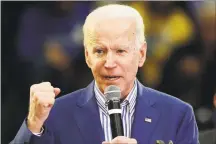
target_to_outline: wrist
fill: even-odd
[[[43,123],[41,121],[36,118],[27,118],[27,126],[32,133],[40,133],[41,131],[41,127],[42,129]]]

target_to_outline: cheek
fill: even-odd
[[[92,68],[91,68],[93,72],[93,73],[95,76],[99,75],[101,70],[103,66],[103,63],[99,61],[94,61],[93,65],[92,63]]]
[[[125,60],[121,62],[121,65],[120,63],[122,70],[123,68],[123,71],[126,76],[126,77],[130,78],[129,77],[136,75],[136,74],[138,67],[138,60],[134,58],[130,58],[130,59]]]
[[[131,73],[132,76],[136,76],[138,69],[139,63],[139,59],[136,57],[138,56],[134,57],[133,56],[132,62],[130,64],[130,69],[129,69]]]
[[[135,53],[133,55],[129,57],[130,59],[128,61],[129,66],[131,69],[132,70],[136,69],[136,66],[138,69],[139,61],[138,55],[139,54]]]

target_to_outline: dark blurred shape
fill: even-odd
[[[150,1],[152,2],[148,2],[149,6],[149,8],[153,11],[151,12],[157,14],[155,15],[160,15],[167,16],[175,9],[176,3],[171,1],[162,1],[164,2]]]
[[[176,48],[176,49],[167,62],[164,68],[162,81],[158,89],[167,93],[175,96],[189,103],[194,107],[197,118],[198,124],[200,130],[210,129],[213,128],[213,124],[211,120],[213,105],[212,99],[216,89],[216,55],[215,16],[215,10],[211,10],[210,7],[206,7],[206,3],[203,2],[203,7],[199,8],[200,12],[205,15],[196,15],[199,19],[199,29],[196,31],[199,32],[193,40],[180,47]],[[204,7],[206,11],[210,10],[210,12],[204,12]],[[211,6],[211,3],[207,5]],[[208,116],[205,114],[209,113]]]
[[[84,52],[82,41],[82,25],[86,16],[89,12],[91,3],[81,2],[75,2],[60,1],[56,2],[3,2],[3,16],[4,22],[2,30],[4,30],[4,46],[3,50],[4,56],[4,60],[3,67],[4,71],[3,75],[4,79],[4,93],[3,100],[4,100],[2,116],[3,117],[2,121],[4,124],[2,129],[3,137],[2,143],[8,143],[16,133],[20,125],[28,112],[29,88],[32,84],[44,81],[49,81],[62,89],[61,95],[70,92],[87,85],[92,79],[91,71],[90,71],[85,63]]]
[[[138,2],[131,2],[131,6],[138,10],[143,18],[145,26],[145,33],[148,46],[147,54],[147,58],[145,63],[143,67],[141,68],[140,73],[141,80],[145,85],[150,87],[155,88],[160,84],[162,74],[161,70],[162,70],[165,62],[169,57],[176,47],[181,45],[185,43],[191,39],[193,35],[194,31],[193,24],[189,16],[185,12],[183,8],[179,6],[176,2],[170,1],[157,2],[151,1],[140,1]]]
[[[212,129],[214,130],[209,130],[202,132],[200,132],[199,137],[200,144],[216,144],[216,129]]]
[[[18,54],[20,59],[22,63],[26,69],[27,75],[27,79],[29,84],[36,83],[43,81],[49,81],[62,89],[63,94],[73,91],[85,85],[87,81],[90,81],[89,75],[86,75],[86,81],[84,79],[81,81],[77,79],[84,71],[88,73],[88,69],[85,64],[83,43],[82,42],[82,25],[84,20],[90,9],[90,3],[80,2],[59,1],[57,2],[40,2],[37,6],[31,7],[25,10],[22,15],[20,21],[18,38]]]

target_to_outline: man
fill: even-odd
[[[157,140],[161,140],[167,143],[170,141],[176,144],[198,144],[198,131],[193,112],[191,106],[179,100],[168,95],[143,86],[136,78],[138,67],[143,66],[146,58],[146,52],[147,46],[144,35],[144,28],[142,18],[136,10],[130,7],[116,4],[117,5],[109,5],[98,8],[88,15],[83,28],[84,34],[84,40],[86,63],[92,71],[95,81],[85,88],[74,92],[55,100],[55,98],[60,92],[60,88],[54,88],[49,82],[45,82],[31,86],[30,93],[30,100],[29,113],[27,118],[24,122],[12,143],[20,143],[27,142],[39,144],[66,144],[70,143],[79,144],[102,144],[125,143],[154,144]],[[124,112],[122,116],[124,131],[124,136],[120,136],[115,138],[111,137],[110,120],[105,103],[106,99],[103,93],[105,88],[110,85],[117,85],[121,90],[121,97],[122,101],[121,105]]]

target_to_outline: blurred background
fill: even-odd
[[[212,141],[213,137],[209,139],[210,133],[216,136],[215,128],[216,126],[216,113],[213,100],[215,94],[215,105],[216,103],[216,19],[215,1],[204,2],[187,1],[181,2],[170,1],[158,2],[153,1],[137,2],[107,2],[103,1],[79,2],[60,1],[56,2],[21,2],[3,1],[1,4],[1,26],[2,34],[1,47],[2,53],[2,92],[1,96],[2,116],[2,143],[7,144],[12,140],[22,123],[28,112],[29,93],[30,86],[35,83],[39,83],[45,81],[49,81],[55,86],[60,87],[62,91],[61,96],[65,94],[87,86],[93,79],[91,72],[85,63],[83,43],[82,26],[87,15],[93,8],[109,3],[121,3],[129,5],[138,10],[144,19],[147,43],[148,47],[147,59],[144,67],[140,68],[137,77],[144,85],[167,93],[179,98],[191,104],[194,109],[201,137],[201,144],[204,138]]]

